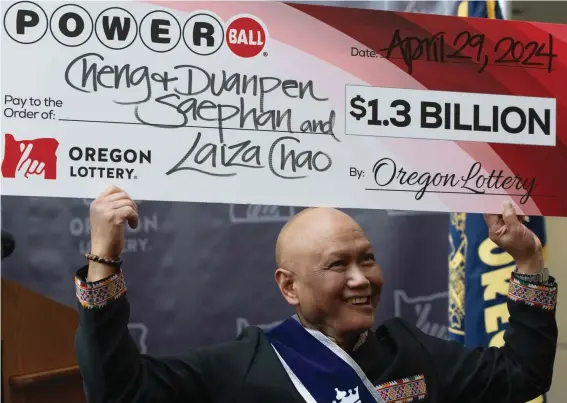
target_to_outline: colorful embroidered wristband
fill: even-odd
[[[385,383],[376,387],[377,391],[385,402],[402,402],[406,403],[422,400],[427,396],[427,388],[424,376],[420,374],[390,382]]]
[[[103,308],[109,301],[119,299],[127,290],[124,277],[122,272],[120,269],[117,273],[105,279],[95,282],[86,282],[75,275],[76,296],[82,306],[89,309],[96,308]]]
[[[557,285],[554,278],[550,276],[548,285],[536,284],[523,281],[512,275],[510,281],[508,296],[508,298],[514,301],[520,301],[526,303],[527,305],[536,307],[547,310],[551,310],[555,309],[557,301]]]

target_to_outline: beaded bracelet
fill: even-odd
[[[114,260],[100,257],[91,253],[85,253],[85,257],[89,260],[94,261],[96,262],[110,265],[118,269],[120,268],[122,264],[122,260],[118,257]]]

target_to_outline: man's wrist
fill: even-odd
[[[90,283],[99,281],[107,278],[117,273],[118,270],[114,267],[108,264],[91,261],[89,263],[86,281]]]
[[[515,269],[514,274],[515,278],[522,281],[526,283],[542,285],[548,284],[550,277],[548,269],[544,268],[541,272],[535,273],[522,273]]]
[[[538,253],[538,254],[529,259],[521,261],[516,261],[516,272],[520,274],[524,274],[528,275],[541,273],[545,270],[545,266],[544,262],[543,253]]]
[[[97,244],[91,242],[92,246],[90,252],[91,253],[102,258],[111,259],[115,259],[119,256],[112,252],[112,248],[102,246],[98,246]]]
[[[90,282],[97,282],[115,274],[118,270],[121,262],[110,252],[111,249],[107,247],[102,247],[98,244],[94,242],[91,242],[92,248],[90,252],[85,255],[89,261],[87,281]]]

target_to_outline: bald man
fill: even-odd
[[[86,256],[89,262],[78,271],[75,279],[80,322],[76,337],[76,351],[89,403],[300,403],[439,402],[454,403],[473,402],[524,403],[548,391],[551,384],[557,340],[555,316],[557,285],[544,266],[541,242],[516,215],[511,204],[507,204],[500,215],[486,215],[490,238],[514,258],[517,266],[510,278],[508,301],[510,329],[505,332],[503,347],[472,349],[427,335],[401,319],[395,317],[376,327],[374,322],[383,282],[382,274],[371,245],[360,226],[346,214],[332,208],[310,208],[299,213],[284,226],[277,240],[275,280],[284,298],[297,313],[266,333],[254,325],[248,328],[233,342],[189,352],[183,357],[160,359],[140,354],[128,331],[129,311],[124,274],[119,256],[124,245],[124,222],[135,228],[138,218],[137,206],[123,189],[111,186],[91,204],[91,253]]]
[[[319,330],[346,351],[350,350],[360,334],[372,327],[383,281],[380,268],[377,264],[371,244],[360,226],[349,216],[335,209],[327,208],[309,209],[301,212],[286,224],[279,235],[276,245],[276,258],[277,268],[275,278],[286,301],[296,308],[298,318],[305,327]]]

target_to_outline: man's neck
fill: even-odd
[[[349,354],[359,347],[366,339],[367,335],[367,331],[360,332],[356,332],[345,334],[338,334],[334,332],[330,329],[327,329],[323,326],[315,326],[311,324],[303,318],[298,314],[297,316],[302,326],[308,329],[316,330],[320,332],[332,341],[342,349]]]
[[[328,335],[322,332],[324,334],[342,349],[346,352],[350,354],[354,349],[354,348],[357,343],[360,336],[359,334],[353,334],[345,336],[338,338],[331,335]]]

